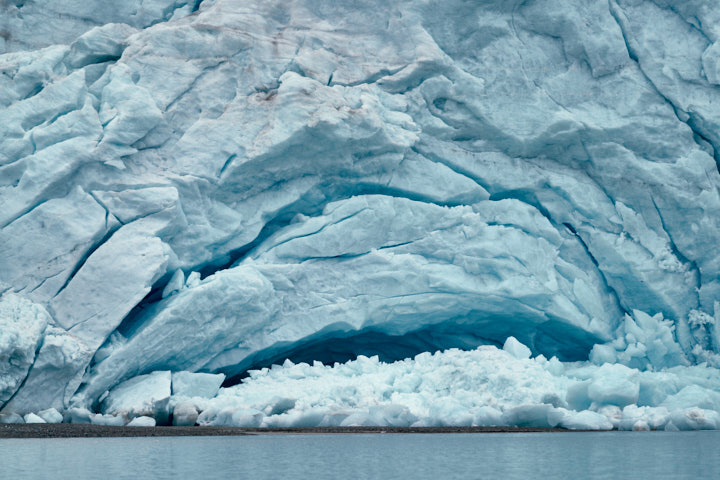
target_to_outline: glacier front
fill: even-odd
[[[115,6],[96,0],[55,2],[0,2],[0,421],[63,421],[143,425],[159,423],[256,426],[411,425],[522,425],[601,429],[720,429],[720,112],[720,12],[712,0],[412,1],[131,0]]]

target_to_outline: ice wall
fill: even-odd
[[[23,357],[0,374],[3,413],[88,408],[100,415],[106,392],[134,377],[161,371],[223,373],[235,384],[250,370],[285,361],[345,362],[362,353],[389,362],[439,350],[503,344],[512,335],[538,355],[566,362],[618,363],[642,371],[701,364],[712,370],[720,364],[720,253],[716,247],[720,225],[720,116],[720,14],[711,1],[484,1],[480,2],[180,1],[152,0],[109,5],[104,1],[0,2],[0,115],[0,293],[0,355]]]

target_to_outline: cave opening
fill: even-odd
[[[558,320],[552,320],[520,329],[503,321],[498,329],[498,322],[466,323],[444,322],[401,334],[394,334],[374,328],[342,332],[320,333],[291,344],[273,346],[248,357],[240,364],[221,369],[227,376],[223,388],[236,385],[249,376],[250,371],[283,364],[287,360],[296,363],[306,363],[311,365],[316,361],[329,365],[348,362],[362,356],[370,357],[377,355],[380,361],[388,363],[410,358],[425,352],[433,353],[450,349],[471,350],[483,345],[491,345],[501,348],[506,339],[512,335],[531,349],[534,356],[542,354],[548,359],[554,356],[563,362],[586,361],[593,346],[602,342],[600,338],[580,328]]]

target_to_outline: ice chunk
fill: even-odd
[[[609,430],[613,429],[613,423],[605,415],[595,412],[586,410],[579,412],[570,412],[562,418],[558,426],[572,430]]]
[[[34,363],[22,387],[6,405],[3,410],[16,412],[22,414],[48,407],[60,410],[64,410],[69,404],[70,398],[80,384],[83,372],[92,352],[80,339],[60,328],[50,326],[46,330],[42,345],[38,353]]]
[[[660,405],[671,410],[678,410],[696,407],[703,409],[716,411],[720,412],[720,392],[712,390],[696,385],[690,385],[683,388],[678,392],[667,397]]]
[[[644,406],[628,405],[622,409],[622,416],[618,428],[621,430],[655,430],[664,428],[670,418],[668,409],[661,407],[660,408]]]
[[[263,414],[257,410],[251,409],[225,409],[212,415],[206,411],[200,414],[196,422],[202,426],[208,425],[241,427],[254,428],[258,427],[262,424],[263,418]]]
[[[22,416],[16,413],[11,413],[7,414],[0,414],[0,423],[5,424],[20,424],[25,422]]]
[[[525,427],[548,428],[556,427],[562,419],[562,415],[555,415],[558,413],[555,408],[547,404],[532,404],[528,405],[520,405],[506,410],[503,415],[503,424]]]
[[[617,359],[617,355],[616,350],[613,345],[607,344],[596,344],[591,351],[589,357],[590,361],[597,365],[602,365],[605,363],[615,363]]]
[[[36,414],[48,423],[62,423],[64,417],[54,408],[50,408],[48,409],[37,412],[39,413]]]
[[[185,279],[183,271],[179,269],[174,272],[172,276],[163,290],[162,294],[162,298],[165,298],[181,290],[185,285]]]
[[[85,408],[76,407],[72,407],[66,411],[66,415],[64,420],[69,423],[78,424],[87,424],[91,423],[91,417],[95,415],[89,410]]]
[[[156,427],[156,422],[155,418],[150,417],[146,416],[140,416],[132,419],[126,426],[133,427]]]
[[[36,356],[36,351],[50,317],[47,312],[42,306],[35,304],[18,294],[7,292],[0,297],[0,407],[9,400],[25,378]]]
[[[33,413],[28,413],[22,418],[24,418],[24,422],[28,424],[33,424],[48,423],[44,419],[37,415]]]
[[[172,373],[172,395],[177,396],[194,397],[211,398],[216,395],[225,378],[224,374],[193,373],[185,371]]]
[[[97,425],[112,426],[124,426],[127,422],[127,417],[124,415],[112,415],[96,414],[92,414],[89,419],[91,424]]]
[[[511,354],[516,358],[521,359],[529,358],[531,355],[531,350],[521,343],[513,336],[507,338],[503,347],[503,350]]]
[[[637,377],[637,371],[632,370],[622,365],[614,364],[603,364],[597,371],[594,376],[594,380],[588,385],[588,398],[599,406],[604,405],[615,405],[620,407],[637,402],[639,394],[639,385]]]
[[[502,416],[502,412],[495,408],[488,406],[481,406],[477,411],[473,420],[473,426],[501,426],[505,424]]]
[[[650,427],[649,426],[646,422],[642,420],[638,420],[632,427],[632,431],[650,431]]]
[[[197,287],[200,283],[201,277],[199,272],[193,271],[188,276],[185,282],[185,286],[189,288]]]
[[[155,418],[160,424],[167,424],[169,415],[168,404],[171,393],[171,373],[167,371],[158,371],[150,374],[137,376],[120,384],[111,391],[102,403],[102,413],[106,415],[121,415],[131,418],[146,416]]]
[[[670,414],[670,421],[668,425],[672,424],[674,429],[685,430],[710,430],[720,428],[720,412],[712,411],[696,408],[675,411]]]
[[[196,424],[199,414],[198,410],[192,402],[182,402],[174,406],[172,424],[176,426],[192,426]]]

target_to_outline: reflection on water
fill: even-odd
[[[486,478],[494,480],[540,478],[640,479],[645,480],[693,478],[702,479],[720,478],[720,432],[606,432],[598,433],[454,434],[271,435],[236,437],[185,437],[77,439],[0,439],[0,479],[124,479],[149,478],[166,479],[199,478],[203,480],[244,478],[253,479],[429,479],[433,480]]]

